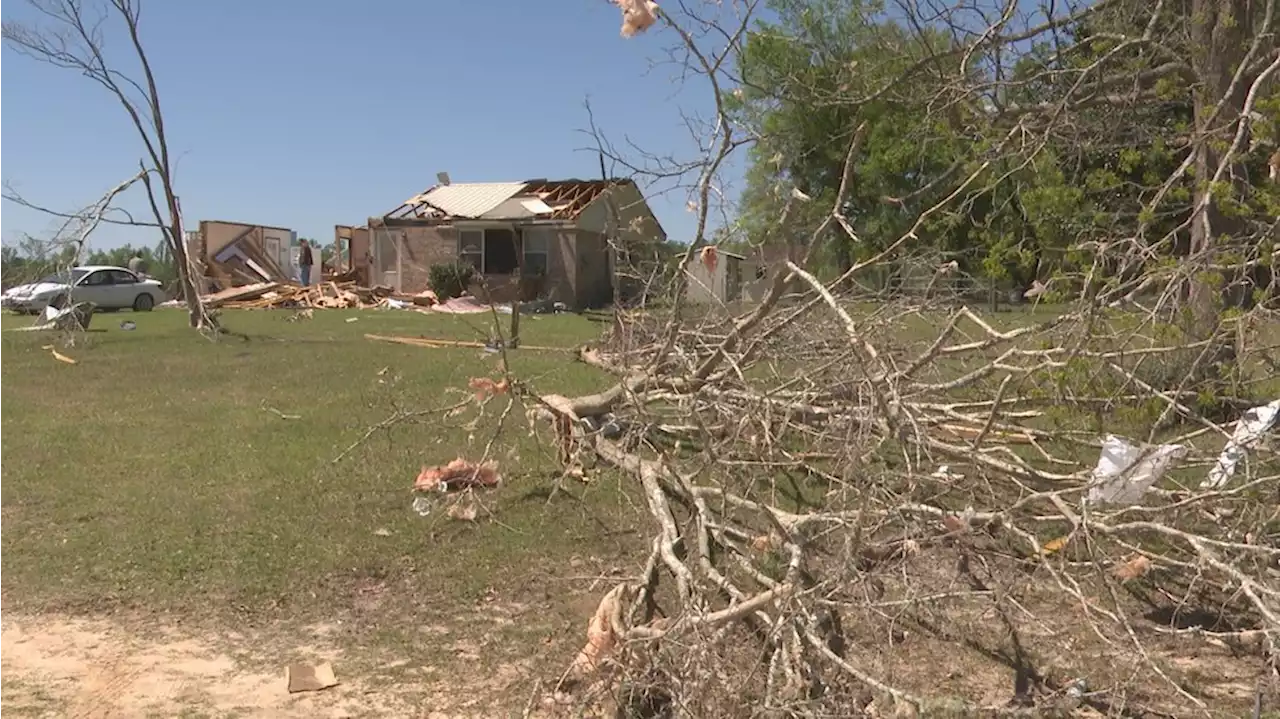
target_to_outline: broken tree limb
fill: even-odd
[[[469,348],[484,349],[488,346],[481,342],[401,336],[385,336],[373,334],[365,334],[364,337],[369,340],[429,348]],[[520,349],[525,350],[564,353],[570,353],[578,351],[572,348],[540,346],[521,345]]]

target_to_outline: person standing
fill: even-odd
[[[147,271],[147,265],[140,252],[136,252],[132,258],[128,261],[127,268],[134,274],[145,278]]]
[[[313,258],[312,249],[307,239],[303,238],[300,242],[299,258],[300,274],[300,281],[303,286],[309,286],[312,275]]]

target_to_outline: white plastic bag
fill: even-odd
[[[1105,439],[1097,465],[1094,470],[1087,499],[1090,504],[1101,502],[1124,505],[1136,504],[1142,497],[1168,470],[1175,461],[1185,456],[1189,448],[1183,445],[1161,445],[1145,448],[1137,445],[1124,438],[1109,434]]]
[[[1275,425],[1280,414],[1280,398],[1265,405],[1252,408],[1246,411],[1237,422],[1235,432],[1225,446],[1216,463],[1200,486],[1201,489],[1221,489],[1234,474],[1239,463],[1245,456],[1246,450],[1260,439]]]

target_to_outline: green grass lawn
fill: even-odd
[[[345,672],[376,671],[403,684],[419,680],[377,667],[379,651],[449,671],[458,645],[424,637],[424,628],[449,626],[451,643],[470,633],[486,664],[466,670],[483,673],[518,660],[542,677],[557,675],[582,644],[587,619],[608,586],[642,567],[652,529],[635,483],[599,471],[587,485],[568,479],[562,492],[549,438],[534,439],[518,408],[500,429],[495,418],[505,399],[452,417],[428,413],[375,434],[340,461],[333,460],[389,416],[468,402],[470,377],[498,374],[500,356],[474,348],[429,349],[367,340],[365,333],[484,341],[491,331],[489,315],[456,317],[399,311],[325,310],[306,321],[288,322],[289,311],[227,311],[222,324],[236,334],[212,343],[187,327],[184,311],[95,315],[92,329],[67,346],[61,333],[8,331],[32,323],[32,318],[4,316],[0,335],[3,445],[2,532],[3,604],[18,615],[112,616],[139,628],[167,621],[216,633],[249,628],[281,639],[276,656],[299,643],[290,628],[340,625],[339,640],[356,650],[344,664]],[[504,436],[493,444],[506,484],[483,496],[484,508],[477,523],[449,519],[441,498],[426,518],[411,510],[413,481],[422,465],[444,463],[460,455],[477,460],[499,428]],[[611,379],[562,352],[512,351],[514,372],[542,392],[578,394],[602,390]],[[571,348],[596,339],[608,323],[569,315],[522,318],[523,344]],[[932,314],[906,318],[879,342],[912,356],[926,346],[947,317]],[[1015,311],[987,317],[1003,329],[1045,319],[1049,313]],[[969,371],[967,361],[947,360],[921,381],[939,381]],[[751,370],[787,376],[806,367],[798,360]],[[1098,432],[1089,418],[1069,417],[1056,427]],[[1094,450],[1063,448],[1086,466],[1097,458]],[[43,346],[53,343],[77,364],[60,362]],[[529,693],[525,686],[504,702],[522,705]],[[990,397],[998,377],[971,391]],[[979,339],[969,326],[954,341]],[[498,615],[506,623],[478,622]],[[837,366],[827,380],[843,379]]]
[[[366,340],[364,333],[483,340],[491,330],[489,315],[455,317],[398,311],[320,310],[308,321],[286,323],[287,311],[228,311],[223,324],[250,339],[227,337],[212,343],[188,328],[183,311],[95,315],[93,329],[60,351],[79,363],[59,363],[44,346],[60,335],[6,331],[32,323],[32,318],[5,316],[3,339],[3,538],[4,602],[16,611],[199,610],[201,616],[318,617],[350,604],[351,594],[370,583],[399,587],[394,595],[409,603],[466,601],[500,585],[518,593],[559,572],[570,555],[619,555],[642,549],[642,513],[619,505],[634,500],[625,482],[605,481],[545,501],[559,474],[547,444],[531,438],[521,411],[512,412],[496,447],[507,485],[485,498],[493,512],[474,525],[445,519],[441,510],[424,519],[410,510],[412,484],[420,467],[463,455],[477,459],[496,428],[497,400],[471,430],[470,415],[445,419],[438,414],[377,433],[340,463],[332,461],[371,427],[398,412],[428,409],[465,400],[468,378],[498,372],[498,355],[468,348],[428,349]],[[542,391],[572,394],[598,391],[609,379],[560,353],[512,352],[515,372]],[[603,323],[567,314],[523,318],[523,343],[570,348],[598,337]],[[1008,327],[1037,319],[1036,313],[1016,311],[994,315],[991,322]],[[928,341],[944,318],[920,318],[921,343]],[[134,332],[119,327],[127,319],[138,323]]]
[[[478,457],[497,423],[484,418],[473,432],[461,427],[473,414],[444,421],[439,415],[379,433],[338,464],[332,460],[369,428],[400,410],[426,409],[464,400],[468,378],[497,372],[498,356],[475,349],[430,349],[368,341],[365,332],[484,340],[488,316],[453,317],[378,311],[317,311],[312,321],[285,323],[288,312],[226,312],[223,325],[250,337],[210,342],[186,327],[183,311],[95,315],[92,331],[59,350],[79,363],[66,365],[41,348],[58,334],[3,332],[3,560],[5,609],[21,612],[176,612],[200,622],[326,620],[350,614],[372,590],[380,595],[377,611],[363,613],[370,622],[467,605],[488,593],[521,600],[551,596],[572,556],[625,567],[622,556],[644,543],[632,513],[619,511],[626,491],[615,483],[567,484],[569,492],[547,501],[558,474],[548,450],[531,438],[521,412],[512,413],[499,457],[506,485],[484,499],[493,514],[474,524],[447,519],[442,509],[425,518],[411,511],[411,487],[421,465],[445,462],[459,455]],[[602,387],[607,378],[559,353],[513,352],[515,370],[545,391],[586,392]],[[576,316],[523,318],[524,343],[570,347],[598,336],[601,325]],[[4,329],[30,324],[31,318],[5,316]],[[135,332],[120,329],[124,319],[138,323]]]

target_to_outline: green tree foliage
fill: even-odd
[[[724,100],[758,139],[750,157],[742,216],[732,235],[740,244],[780,243],[777,219],[794,187],[815,200],[793,213],[799,236],[832,206],[849,141],[859,124],[867,128],[845,211],[859,234],[856,242],[842,233],[829,237],[831,270],[843,270],[915,229],[905,253],[927,248],[971,273],[1024,289],[1036,278],[1079,288],[1087,281],[1138,281],[1155,265],[1189,255],[1195,248],[1192,206],[1198,194],[1212,190],[1212,222],[1232,261],[1269,256],[1264,238],[1280,207],[1276,184],[1265,182],[1267,157],[1274,151],[1280,119],[1280,81],[1264,86],[1252,113],[1248,141],[1224,180],[1210,189],[1189,156],[1225,153],[1247,88],[1275,51],[1275,32],[1208,51],[1191,40],[1207,21],[1224,37],[1237,26],[1257,29],[1264,4],[1226,3],[1210,12],[1192,13],[1193,2],[1168,4],[1153,20],[1151,3],[1119,2],[1017,41],[977,50],[943,24],[860,0],[774,0],[774,19],[751,30],[740,57],[741,87]],[[1223,96],[1205,92],[1218,70],[1238,68],[1250,42],[1260,43],[1218,120],[1224,131],[1196,119]],[[948,201],[918,225],[918,215],[944,198]]]
[[[869,99],[894,78],[910,73],[911,66],[928,54],[948,48],[950,41],[940,34],[931,35],[922,43],[894,23],[878,20],[879,5],[855,1],[833,0],[811,3],[784,0],[773,5],[779,22],[761,25],[748,37],[740,63],[744,89],[727,100],[733,109],[762,139],[752,150],[741,229],[751,243],[781,241],[768,235],[793,188],[814,199],[812,203],[793,209],[802,228],[812,224],[832,206],[841,180],[848,146],[859,124],[866,123],[865,150],[859,157],[845,213],[859,229],[858,243],[843,233],[830,236],[832,268],[844,271],[855,261],[884,248],[909,228],[919,210],[939,198],[922,187],[958,162],[957,144],[970,140],[961,110],[938,116],[918,111],[918,99],[903,95],[897,84]],[[925,229],[925,234],[943,235],[942,245],[955,245],[954,237],[965,231],[942,223]]]

